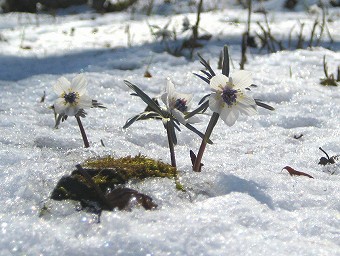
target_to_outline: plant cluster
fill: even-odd
[[[162,43],[164,43],[165,50],[169,53],[174,56],[188,56],[191,60],[193,57],[194,51],[196,48],[200,48],[204,46],[204,42],[210,39],[212,35],[209,33],[199,34],[201,15],[203,8],[203,0],[200,0],[197,6],[197,13],[196,20],[195,24],[191,24],[188,18],[186,17],[183,19],[181,32],[179,33],[186,34],[182,40],[177,40],[177,35],[178,33],[175,28],[169,30],[170,20],[166,25],[162,27],[155,25],[149,25],[150,31],[153,36],[157,39],[160,39]],[[189,51],[188,55],[186,50],[190,50]]]
[[[123,81],[134,92],[130,95],[139,97],[146,105],[144,111],[128,119],[123,128],[127,128],[137,121],[150,119],[162,121],[163,126],[166,130],[170,154],[171,166],[155,160],[141,156],[120,158],[116,159],[110,156],[97,159],[90,159],[81,165],[77,165],[77,170],[68,176],[61,179],[52,193],[51,198],[56,200],[71,199],[80,201],[84,207],[89,207],[88,201],[97,202],[97,208],[100,213],[102,209],[111,210],[117,207],[121,209],[127,208],[131,198],[136,198],[139,204],[146,209],[151,209],[156,207],[151,198],[134,190],[118,187],[119,184],[123,184],[132,179],[142,179],[150,177],[166,177],[175,179],[177,189],[184,190],[182,185],[177,180],[175,145],[178,143],[176,133],[182,125],[200,137],[202,142],[197,155],[190,149],[190,156],[194,172],[201,172],[203,154],[207,144],[212,144],[210,137],[219,117],[229,126],[234,125],[240,115],[257,115],[257,106],[272,110],[270,106],[252,97],[249,93],[249,89],[252,85],[251,72],[243,71],[235,71],[231,77],[229,73],[229,58],[228,49],[225,45],[223,52],[222,74],[216,74],[208,63],[199,55],[201,62],[205,69],[200,70],[203,75],[194,74],[210,85],[211,91],[201,99],[197,108],[190,112],[190,104],[194,95],[181,93],[175,91],[175,86],[169,78],[163,93],[159,99],[151,98],[137,86],[128,81]],[[84,75],[80,74],[70,81],[61,76],[53,87],[58,97],[53,106],[56,116],[56,127],[70,116],[75,116],[79,126],[85,147],[90,147],[84,129],[81,122],[81,117],[87,116],[84,109],[95,107],[104,108],[102,104],[90,98],[86,89],[87,81]],[[204,134],[192,125],[202,121],[198,116],[209,109],[213,112]],[[103,193],[109,189],[109,193]],[[158,100],[162,102],[161,106]]]
[[[190,105],[193,95],[176,92],[174,84],[168,79],[166,87],[160,98],[163,104],[161,107],[158,100],[149,96],[136,85],[128,81],[124,81],[127,86],[133,91],[132,96],[138,96],[146,105],[145,110],[129,119],[127,121],[123,128],[126,129],[136,121],[151,119],[161,121],[166,131],[170,153],[171,165],[176,168],[175,146],[178,142],[177,140],[176,131],[181,131],[181,126],[183,126],[202,138],[202,144],[196,156],[191,150],[190,155],[193,165],[193,170],[197,172],[201,170],[201,161],[207,144],[212,144],[210,137],[217,122],[220,118],[229,126],[233,126],[240,115],[247,115],[251,116],[257,114],[257,107],[262,107],[271,110],[275,109],[257,99],[253,99],[249,92],[250,88],[253,84],[250,71],[235,71],[231,77],[229,74],[229,57],[227,45],[223,51],[222,74],[216,74],[206,60],[199,55],[201,64],[205,67],[201,71],[203,75],[195,74],[198,77],[210,85],[211,93],[206,95],[200,100],[199,105],[196,109],[190,111]],[[71,82],[63,77],[59,78],[57,82],[54,86],[54,90],[59,96],[55,102],[53,108],[56,114],[56,127],[69,116],[75,116],[79,126],[85,147],[89,147],[89,143],[84,129],[82,125],[80,117],[85,117],[86,113],[84,109],[94,107],[105,108],[102,104],[92,99],[88,96],[86,88],[87,82],[85,76],[81,74],[76,76]],[[213,112],[205,133],[200,132],[192,125],[201,121],[198,115],[206,112],[208,108]]]
[[[335,76],[332,72],[332,74],[329,74],[328,67],[326,60],[326,56],[324,56],[323,59],[323,66],[325,77],[325,78],[320,79],[320,84],[326,86],[338,86],[340,81],[340,64],[338,67],[337,71],[337,75],[336,79]]]
[[[328,22],[332,22],[332,19],[328,18],[326,8],[322,2],[320,2],[320,6],[312,5],[308,10],[310,15],[315,15],[314,21],[309,32],[309,38],[305,36],[306,32],[306,23],[298,21],[298,28],[295,23],[291,28],[288,36],[282,35],[274,35],[270,23],[269,23],[266,10],[256,10],[264,14],[264,22],[256,22],[258,28],[254,35],[251,35],[251,15],[253,11],[252,8],[252,0],[247,0],[247,4],[243,6],[248,9],[248,15],[246,27],[246,31],[242,34],[241,55],[240,69],[244,69],[244,66],[247,61],[246,51],[248,47],[255,48],[259,48],[259,52],[265,50],[269,53],[273,53],[279,51],[293,49],[302,49],[320,46],[323,39],[328,36],[331,45],[334,41],[333,38],[328,27]],[[297,3],[295,0],[291,1],[288,0],[286,3],[292,2]],[[293,32],[298,39],[294,40]]]

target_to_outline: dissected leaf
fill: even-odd
[[[191,124],[188,123],[184,126],[195,133],[203,139],[204,139],[204,137],[205,135],[201,132],[196,129],[196,128],[191,125]],[[209,139],[207,143],[209,144],[213,144],[213,142]]]
[[[203,97],[201,99],[198,104],[200,105],[204,102],[209,100],[207,98],[212,94],[208,94]]]
[[[207,83],[210,84],[210,82],[209,78],[203,77],[203,76],[196,73],[193,74],[195,75]]]
[[[132,125],[133,123],[139,119],[140,115],[137,115],[133,117],[129,119],[128,119],[123,127],[123,129],[125,129]]]
[[[123,125],[123,129],[125,129],[132,125],[135,121],[143,120],[154,119],[160,119],[162,118],[158,113],[150,111],[151,112],[143,112],[127,120],[124,126]]]
[[[199,70],[209,78],[207,79],[211,79],[212,77],[210,73],[204,70]]]
[[[144,112],[150,112],[154,110],[149,106],[149,105],[145,108]],[[152,98],[152,101],[154,101],[156,105],[160,107],[158,100],[156,98]]]
[[[90,107],[95,108],[105,108],[107,107],[103,106],[103,104],[98,102],[97,100],[92,100],[92,106]]]
[[[163,114],[163,112],[160,107],[156,104],[154,100],[153,100],[146,94],[140,89],[135,85],[126,80],[124,80],[125,84],[130,88],[137,93],[137,94],[152,110],[156,112],[160,115],[162,116]]]
[[[256,104],[260,107],[263,107],[264,108],[272,111],[276,109],[271,106],[262,102],[261,100],[257,99],[255,99]]]
[[[215,76],[215,72],[213,70],[206,60],[198,53],[198,57],[200,58],[200,62],[209,72],[211,76],[211,77]]]
[[[297,171],[289,166],[285,166],[287,167],[282,168],[288,171],[291,176],[306,176],[310,178],[314,178],[314,177],[308,174],[303,172]]]
[[[193,116],[199,113],[204,113],[207,109],[209,106],[209,101],[205,101],[204,103],[199,106],[199,107],[194,110],[190,112],[185,115],[185,119],[188,119]]]

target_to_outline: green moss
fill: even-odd
[[[102,158],[90,159],[86,161],[83,165],[84,168],[105,169],[112,169],[116,172],[119,179],[123,179],[125,182],[131,179],[142,179],[152,177],[159,177],[176,178],[177,174],[176,168],[157,160],[152,159],[141,155],[138,155],[134,157],[129,156],[121,158],[114,158],[111,156],[107,156]]]
[[[183,186],[177,179],[175,183],[176,185],[176,189],[182,191],[182,192],[186,192],[186,190],[184,186]]]

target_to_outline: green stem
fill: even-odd
[[[83,139],[85,149],[86,148],[90,147],[89,146],[89,144],[85,131],[80,118],[79,116],[76,116],[76,118],[78,125],[80,129],[81,134]]]
[[[170,129],[173,129],[173,126],[170,125],[170,121],[166,123],[166,127],[168,140],[170,152],[171,164],[174,167],[176,167],[176,161],[175,156],[174,145],[172,136],[172,132],[175,132]]]
[[[204,152],[209,139],[214,128],[219,118],[219,114],[215,112],[214,112],[210,120],[200,147],[198,153],[196,157],[195,163],[193,167],[193,171],[198,172],[200,172],[201,167],[201,163]]]

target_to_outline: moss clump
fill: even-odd
[[[157,177],[176,178],[177,174],[176,168],[157,160],[151,159],[141,155],[138,155],[134,157],[129,156],[121,158],[114,158],[111,156],[107,156],[102,158],[92,159],[87,160],[82,166],[86,168],[101,169],[111,169],[115,170],[119,179],[123,179],[125,182],[131,179],[143,179],[151,177]]]
[[[183,186],[177,179],[175,185],[176,183],[176,189],[182,191],[182,192],[186,192],[186,190],[184,186]]]
[[[129,156],[121,158],[115,158],[108,156],[101,158],[89,159],[82,164],[83,168],[92,180],[100,189],[104,194],[108,191],[112,192],[122,185],[133,179],[141,180],[147,178],[153,177],[172,178],[176,179],[177,175],[177,169],[160,161],[154,160],[141,155],[138,155],[134,157]],[[79,201],[86,206],[88,201],[95,202],[103,208],[102,201],[99,197],[94,187],[90,183],[88,179],[84,177],[79,170],[74,170],[71,175],[62,177],[52,192],[51,198],[55,200],[65,200],[69,199]],[[130,193],[123,192],[129,194],[135,194],[142,198],[140,194],[136,192]]]

